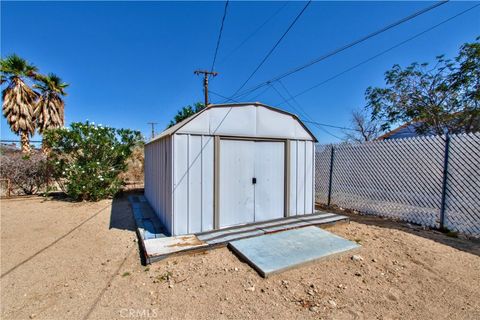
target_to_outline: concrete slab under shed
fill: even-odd
[[[331,255],[354,249],[360,247],[356,243],[340,237],[334,234],[314,226],[309,226],[301,228],[289,230],[230,242],[229,247],[238,255],[253,267],[261,276],[266,277],[307,263],[312,262]]]

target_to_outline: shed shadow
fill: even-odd
[[[316,208],[323,210],[348,216],[350,220],[361,224],[377,226],[377,227],[393,229],[409,233],[413,235],[425,238],[451,247],[480,257],[480,239],[468,238],[462,236],[454,237],[447,235],[447,234],[437,230],[425,228],[421,226],[405,222],[372,215],[364,215],[352,212],[348,210],[341,210],[337,208],[320,206],[316,203]]]
[[[136,224],[134,218],[132,209],[128,200],[128,196],[137,193],[131,192],[122,192],[113,199],[111,209],[109,229],[113,228],[123,230],[136,231]]]

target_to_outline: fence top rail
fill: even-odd
[[[333,143],[323,144],[317,143],[316,146],[318,149],[318,151],[322,151],[327,147],[339,147],[344,148],[355,147],[359,147],[368,145],[394,144],[414,142],[439,141],[437,140],[446,141],[446,134],[441,135],[430,135],[392,139],[378,140],[362,142],[348,142],[348,141],[337,143]],[[470,138],[475,137],[480,138],[480,132],[472,132],[468,133],[449,134],[450,139],[455,139]]]

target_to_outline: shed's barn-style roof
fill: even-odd
[[[296,115],[274,107],[257,102],[244,102],[246,103],[224,104],[209,105],[208,107],[167,129],[150,141],[148,143],[170,136],[178,132],[179,134],[182,130],[186,130],[189,133],[210,134],[214,134],[218,128],[220,128],[231,111],[236,108],[247,107],[261,107],[280,114],[286,115],[292,118],[295,122],[299,124],[303,133],[305,139],[308,135],[308,140],[318,141],[308,128]],[[212,110],[218,109],[220,108],[230,108],[225,114],[221,120],[214,129],[210,127],[206,130],[205,129],[206,126],[210,126],[210,124],[205,124],[203,129],[199,126],[192,125],[188,126],[194,119],[201,119],[202,115]],[[209,131],[210,132],[201,132],[203,131]]]

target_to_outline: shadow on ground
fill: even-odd
[[[136,231],[136,226],[132,210],[129,203],[128,198],[129,195],[137,195],[142,194],[137,191],[130,191],[128,192],[123,192],[117,196],[113,199],[112,203],[109,228],[112,229],[112,228],[119,229],[123,230]]]
[[[460,235],[459,237],[453,237],[439,231],[431,229],[427,229],[421,226],[415,225],[401,221],[397,221],[381,217],[369,215],[362,215],[354,213],[333,208],[323,208],[317,206],[318,209],[344,215],[349,217],[351,221],[367,225],[371,225],[385,228],[394,229],[409,233],[418,236],[429,239],[465,252],[480,256],[480,239],[464,238]]]
[[[127,230],[135,232],[138,236],[136,223],[131,205],[128,198],[133,195],[143,195],[143,190],[133,190],[129,191],[125,191],[121,193],[113,199],[111,209],[110,222],[109,229],[115,228],[116,229]],[[142,245],[142,241],[137,241],[139,254],[140,262],[143,266],[147,265],[146,254]]]
[[[139,195],[143,194],[143,190],[138,190],[133,190],[120,192],[112,201],[111,211],[110,218],[109,229],[115,228],[116,229],[134,231],[136,230],[136,226],[133,214],[128,199],[128,195]],[[61,192],[53,192],[49,193],[48,197],[45,197],[45,201],[52,201],[77,202],[81,202],[70,199],[65,193]]]

